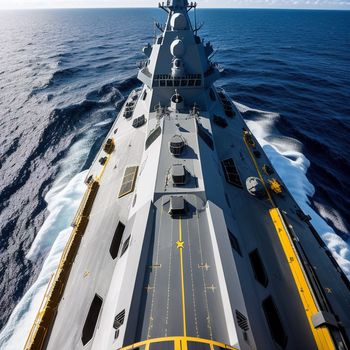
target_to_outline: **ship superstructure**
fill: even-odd
[[[198,36],[198,28],[192,26],[188,13],[197,4],[183,0],[171,0],[158,6],[169,14],[165,26],[158,25],[161,32],[152,45],[148,44],[143,51],[147,58],[140,68],[138,76],[144,85],[130,94],[96,158],[86,179],[88,189],[74,220],[74,228],[57,272],[52,280],[26,345],[26,349],[142,349],[146,350],[283,349],[347,349],[350,330],[350,303],[349,282],[314,229],[309,217],[302,212],[284,185],[237,109],[225,92],[215,88],[214,83],[220,76],[219,68],[209,60],[214,48]]]

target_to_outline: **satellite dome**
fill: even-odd
[[[182,30],[186,29],[187,25],[187,21],[185,16],[181,13],[175,13],[171,18],[170,24],[173,30]]]
[[[170,48],[171,54],[176,57],[181,57],[184,55],[185,51],[185,47],[183,41],[179,39],[177,39],[173,41]]]

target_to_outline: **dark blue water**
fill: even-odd
[[[48,214],[44,197],[63,168],[68,179],[88,167],[128,93],[140,84],[136,78],[136,65],[143,57],[140,50],[145,43],[153,41],[153,19],[164,21],[163,14],[157,10],[116,10],[56,10],[0,12],[0,291],[0,329],[4,326],[13,308],[37,277],[47,251],[33,261],[26,260],[26,255],[38,231]],[[303,152],[312,163],[307,176],[316,188],[312,202],[340,236],[347,239],[350,216],[350,164],[349,160],[350,134],[350,12],[326,11],[232,10],[203,10],[198,12],[198,19],[206,24],[200,34],[212,41],[217,49],[214,58],[224,69],[222,79],[218,82],[234,100],[251,108],[279,113],[275,126],[281,134],[302,141]],[[259,119],[259,112],[248,110],[244,117],[249,120]],[[75,150],[72,146],[86,139],[84,149]],[[67,154],[73,150],[78,153],[76,158],[70,156],[67,171]]]

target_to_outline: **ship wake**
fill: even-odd
[[[61,172],[54,185],[45,198],[48,204],[49,215],[39,232],[26,258],[34,260],[40,256],[47,255],[41,271],[36,281],[27,292],[12,313],[6,325],[0,335],[0,348],[4,350],[17,350],[23,347],[35,318],[51,277],[57,268],[62,252],[71,232],[71,222],[76,211],[85,189],[84,181],[86,171],[73,176],[70,164],[85,160],[91,148],[91,141],[85,142],[88,138],[73,145],[63,164],[65,171]],[[278,114],[252,109],[241,104],[235,103],[242,113],[249,127],[265,151],[276,170],[303,211],[311,216],[313,225],[320,235],[347,276],[350,278],[350,246],[327,224],[326,220],[333,222],[335,227],[346,230],[339,215],[332,210],[319,203],[314,204],[318,213],[312,208],[311,202],[315,189],[306,176],[310,163],[302,152],[302,144],[296,140],[278,134],[274,128],[275,122],[279,118]],[[108,120],[94,126],[100,126],[111,121]]]
[[[319,234],[346,275],[350,280],[350,247],[348,243],[340,237],[326,221],[331,222],[333,226],[346,235],[348,235],[344,222],[341,217],[336,211],[325,206],[319,203],[313,203],[316,210],[312,209],[312,198],[315,193],[315,188],[307,177],[307,172],[310,165],[309,161],[302,152],[302,144],[296,140],[279,134],[274,126],[280,114],[253,109],[239,103],[235,103],[237,107],[243,115],[248,126],[266,153],[272,164],[302,210],[312,218],[311,222]]]
[[[50,213],[39,232],[27,257],[29,259],[34,259],[47,251],[49,251],[37,280],[30,288],[15,308],[0,335],[0,348],[4,350],[18,350],[24,347],[30,329],[34,321],[44,295],[51,277],[57,269],[63,250],[71,232],[70,224],[77,209],[85,189],[84,180],[86,174],[86,170],[76,175],[67,183],[60,182],[49,191],[45,199],[48,204],[48,209]]]

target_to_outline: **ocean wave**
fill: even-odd
[[[56,270],[59,263],[62,252],[72,230],[70,226],[74,214],[78,207],[85,189],[84,180],[86,173],[85,171],[74,176],[59,192],[55,186],[47,195],[50,214],[42,229],[45,230],[45,225],[55,237],[53,245],[51,237],[46,237],[48,240],[45,245],[50,251],[45,261],[41,271],[37,279],[14,309],[6,325],[0,334],[0,348],[3,350],[17,350],[23,348],[31,327],[34,321],[46,289],[51,277]],[[32,245],[43,248],[42,244],[36,245],[36,240]],[[37,239],[41,241],[42,237],[40,234]]]
[[[308,179],[306,175],[311,163],[301,151],[300,142],[296,141],[291,142],[292,138],[286,138],[278,134],[274,128],[275,124],[280,114],[253,109],[241,104],[236,103],[237,107],[243,114],[243,116],[255,115],[260,115],[260,118],[256,118],[252,120],[246,119],[248,126],[263,148],[272,164],[302,210],[313,219],[311,222],[319,234],[346,275],[350,280],[350,247],[348,243],[335,233],[334,229],[327,224],[326,220],[332,219],[336,224],[334,212],[332,217],[318,204],[318,214],[312,207],[310,200],[315,194],[315,188]],[[336,217],[337,222],[336,227],[344,222],[338,213]],[[341,225],[342,230],[346,230],[344,225]],[[285,139],[287,143],[282,142]],[[347,231],[343,233],[349,234]]]

